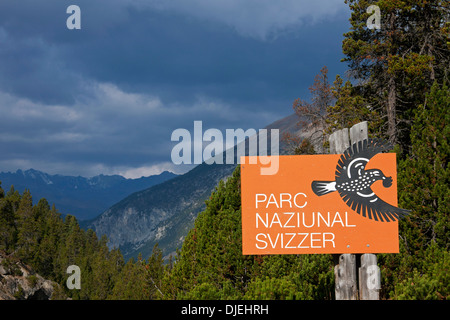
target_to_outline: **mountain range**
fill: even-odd
[[[0,172],[1,187],[7,192],[12,185],[17,190],[22,193],[25,189],[29,189],[35,202],[42,198],[46,198],[50,205],[54,204],[58,211],[65,215],[70,214],[75,216],[79,220],[89,220],[94,218],[102,213],[117,202],[131,194],[168,180],[178,175],[168,172],[164,172],[160,174],[136,179],[128,179],[119,175],[100,175],[89,178],[78,176],[51,175],[34,169],[27,170],[18,170],[15,172]]]
[[[87,222],[84,226],[93,229],[99,237],[104,234],[109,238],[109,248],[115,247],[120,249],[125,258],[137,257],[140,252],[145,259],[151,254],[153,247],[157,242],[166,257],[174,253],[176,249],[180,248],[187,233],[193,226],[196,217],[205,207],[205,203],[220,180],[226,180],[236,168],[236,164],[210,164],[202,163],[190,171],[175,178],[141,191],[132,194],[119,202],[91,221]],[[279,129],[280,139],[280,153],[283,153],[284,143],[281,138],[284,133],[299,135],[300,129],[297,125],[298,121],[298,115],[294,114],[270,124],[264,129]],[[248,143],[246,143],[246,153],[248,153]],[[235,145],[235,156],[237,154]]]

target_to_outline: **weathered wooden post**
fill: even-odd
[[[343,254],[341,255],[333,255],[335,265],[334,269],[335,279],[335,292],[336,300],[357,300],[357,285],[356,262],[355,255],[351,254]],[[329,139],[330,147],[330,154],[341,154],[350,146],[348,129],[346,128],[341,130],[336,131],[330,135]]]
[[[360,300],[379,300],[379,291],[381,288],[381,283],[380,270],[377,265],[377,258],[375,254],[362,254],[361,257],[361,265],[359,269],[359,292]]]
[[[380,274],[380,270],[377,266],[377,259],[375,254],[362,254],[361,257],[361,261],[359,271],[359,300],[379,300],[379,294],[381,279]],[[356,124],[350,128],[350,136],[351,144],[353,144],[363,140],[368,139],[368,127],[367,122],[361,122]]]
[[[358,275],[359,277],[359,299],[364,300],[379,300],[380,278],[380,271],[377,265],[376,255],[372,254],[365,254],[361,256],[361,260],[360,267],[357,274],[356,268],[357,264],[357,257],[353,254],[344,254],[340,255],[333,255],[335,264],[334,270],[335,276],[335,292],[336,300],[358,300]],[[347,128],[335,132],[329,136],[330,150],[330,154],[342,154],[350,145],[366,139],[368,139],[368,129],[367,122],[361,122],[351,127],[349,131]]]
[[[356,267],[356,259],[354,254],[342,254],[342,255],[334,255],[335,261],[334,273],[335,275],[335,292],[336,300],[357,300],[358,294],[357,278]],[[337,264],[336,261],[336,256],[337,256]]]

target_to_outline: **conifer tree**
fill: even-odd
[[[351,19],[351,30],[344,35],[343,52],[347,57],[343,60],[348,62],[352,76],[359,81],[358,85],[369,103],[386,119],[383,131],[392,143],[401,143],[405,148],[409,142],[409,118],[417,105],[423,101],[424,97],[435,79],[441,81],[448,76],[450,51],[446,43],[448,36],[448,30],[445,26],[449,8],[448,1],[431,1],[409,0],[390,1],[386,0],[373,1],[363,0],[346,0],[352,12]],[[381,15],[381,24],[380,29],[367,29],[367,21],[371,13],[366,11],[370,5],[378,5]]]
[[[159,247],[157,242],[152,250],[152,254],[149,258],[147,263],[145,266],[145,281],[144,279],[145,292],[148,299],[160,299],[164,298],[164,294],[161,290],[162,286],[162,283],[165,271],[163,256],[162,250]]]
[[[344,82],[340,75],[337,75],[332,87],[332,92],[335,99],[335,103],[328,106],[326,120],[327,126],[326,133],[330,134],[337,130],[349,128],[358,123],[364,121],[368,121],[369,128],[368,128],[371,135],[380,137],[382,135],[380,131],[381,125],[381,121],[380,114],[375,109],[358,91],[358,87],[353,86],[351,82],[348,80]]]
[[[12,250],[17,240],[16,215],[15,217],[14,206],[9,196],[5,196],[3,189],[0,186],[0,250],[8,251]]]
[[[412,252],[423,246],[429,245],[431,241],[436,242],[438,246],[449,248],[450,229],[450,168],[448,164],[450,156],[450,148],[448,140],[450,136],[450,94],[447,86],[439,86],[436,82],[427,96],[424,104],[420,105],[416,112],[411,134],[412,147],[411,154],[408,158],[401,162],[399,171],[400,203],[404,207],[412,210],[410,217],[411,223],[416,227],[414,235],[410,234],[405,235],[409,247]]]
[[[108,299],[117,300],[149,300],[149,294],[145,288],[146,284],[146,271],[144,265],[144,263],[130,259],[123,267],[120,272],[115,275],[114,280],[114,286],[111,293],[108,297]]]
[[[18,248],[18,254],[20,258],[29,261],[34,261],[35,256],[37,247],[40,240],[40,233],[38,221],[38,216],[35,210],[33,210],[32,198],[31,194],[29,190],[25,190],[21,198],[17,214],[19,221],[18,236],[18,240],[17,244]]]

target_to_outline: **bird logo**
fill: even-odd
[[[402,209],[391,205],[382,200],[372,191],[371,187],[374,182],[381,180],[385,188],[391,187],[393,182],[392,177],[386,177],[380,169],[371,169],[365,170],[366,166],[372,157],[379,153],[392,149],[392,144],[379,139],[366,139],[354,144],[344,151],[340,158],[336,167],[335,176],[335,181],[313,181],[311,186],[314,193],[318,196],[323,196],[336,190],[346,205],[364,217],[367,217],[376,221],[387,222],[398,220],[409,214],[408,210]]]

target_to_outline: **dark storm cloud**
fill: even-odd
[[[56,173],[89,174],[124,172],[140,173],[170,166],[171,131],[181,127],[191,130],[194,120],[204,120],[204,128],[260,128],[292,112],[292,101],[299,97],[307,98],[309,86],[323,65],[328,65],[331,74],[342,73],[346,66],[339,64],[342,34],[347,28],[347,12],[333,1],[326,1],[323,7],[303,1],[283,1],[279,6],[273,1],[236,1],[232,0],[211,2],[201,0],[169,1],[112,0],[108,1],[30,1],[21,0],[0,2],[0,111],[3,115],[0,119],[0,171],[31,167]],[[66,7],[75,3],[81,7],[82,30],[67,30],[66,25]]]

